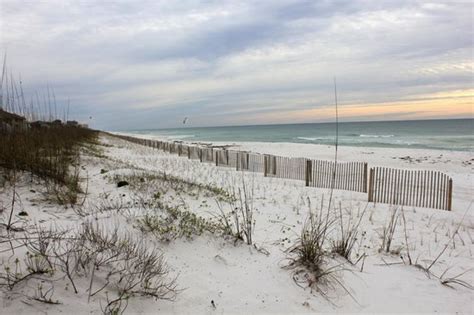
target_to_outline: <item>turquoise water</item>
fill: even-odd
[[[345,146],[382,147],[442,149],[461,151],[472,151],[474,147],[474,119],[456,119],[454,120],[431,120],[375,122],[351,122],[339,124],[339,144]],[[284,142],[334,145],[336,125],[332,123],[318,123],[314,124],[259,125],[252,126],[211,127],[143,130],[125,131],[135,134],[159,136],[171,140],[198,141],[247,142]]]

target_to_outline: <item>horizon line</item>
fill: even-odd
[[[331,122],[315,122],[293,123],[278,123],[258,124],[236,125],[229,125],[207,126],[185,127],[156,128],[133,129],[119,130],[107,130],[110,131],[134,131],[157,130],[182,129],[188,129],[211,128],[221,128],[244,127],[269,126],[276,126],[295,125],[324,124],[337,124],[333,121]],[[421,121],[432,121],[455,120],[474,120],[474,117],[459,117],[457,118],[449,118],[415,119],[410,119],[404,120],[400,119],[388,120],[383,120],[353,121],[341,121],[339,120],[338,124],[355,123],[365,123],[388,122],[401,122],[414,121],[412,122]]]

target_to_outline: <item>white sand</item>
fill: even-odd
[[[152,235],[144,234],[133,228],[136,218],[144,214],[137,208],[125,217],[113,211],[81,218],[71,210],[41,200],[42,187],[25,181],[20,187],[21,208],[29,213],[24,224],[31,225],[36,222],[45,226],[53,225],[75,227],[85,220],[95,220],[103,224],[116,225],[161,248],[174,275],[178,276],[178,284],[181,289],[175,301],[157,301],[147,298],[132,298],[125,313],[216,314],[240,313],[238,314],[341,312],[381,313],[386,312],[473,313],[474,292],[462,286],[450,288],[441,284],[436,277],[429,278],[420,269],[402,263],[401,255],[406,262],[406,247],[402,225],[398,224],[392,248],[401,251],[396,255],[379,253],[381,231],[390,213],[388,205],[370,204],[360,226],[360,237],[355,247],[355,253],[368,255],[361,273],[362,262],[353,266],[336,256],[335,261],[343,264],[346,270],[338,273],[338,278],[350,292],[353,298],[340,287],[328,291],[329,301],[309,288],[302,288],[293,281],[291,271],[281,268],[285,263],[285,251],[298,237],[309,208],[314,209],[329,196],[329,190],[304,187],[304,182],[264,177],[260,174],[242,173],[165,153],[110,137],[103,137],[107,159],[89,156],[83,158],[83,176],[88,176],[88,198],[85,206],[96,203],[106,195],[113,200],[134,201],[136,197],[129,187],[116,188],[106,177],[134,172],[138,169],[148,172],[165,172],[190,181],[227,188],[239,186],[243,179],[249,183],[254,183],[255,228],[254,241],[257,248],[268,250],[268,256],[247,245],[230,241],[217,236],[203,235],[190,240],[178,239],[166,244],[157,241]],[[388,166],[413,169],[431,169],[440,170],[452,176],[454,181],[454,211],[406,207],[408,244],[413,260],[424,266],[429,265],[449,241],[448,249],[431,270],[438,277],[447,269],[446,277],[453,277],[472,268],[474,244],[474,218],[472,209],[462,218],[472,198],[473,168],[465,162],[472,160],[472,153],[422,150],[357,148],[341,147],[339,152],[341,161],[366,161],[372,166]],[[78,295],[64,289],[65,280],[57,281],[54,297],[63,304],[49,305],[28,299],[34,285],[32,280],[12,293],[2,293],[2,313],[9,314],[31,313],[100,313],[104,295],[97,295],[87,304],[87,290],[82,288]],[[322,159],[333,159],[333,149],[328,147],[303,144],[239,143],[238,148],[257,152]],[[183,203],[192,211],[206,217],[218,212],[214,198],[203,193],[191,194],[185,191],[165,197],[169,203]],[[354,217],[366,206],[367,194],[335,191],[335,204],[341,204],[345,218]],[[16,256],[23,252],[20,248],[14,255],[8,251],[0,254],[1,264],[12,264]],[[6,208],[11,200],[11,190],[6,187],[0,195],[0,208]],[[469,272],[460,278],[473,284],[473,274]],[[408,156],[421,161],[412,163],[399,158]],[[455,238],[450,238],[462,219],[461,227]],[[107,174],[99,174],[102,168],[109,170]],[[88,284],[88,278],[83,280],[85,289]],[[216,309],[211,306],[210,300],[215,301]]]

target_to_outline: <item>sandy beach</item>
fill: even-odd
[[[210,314],[474,314],[474,168],[473,1],[319,1],[297,0],[259,1],[34,1],[0,0],[0,314]]]
[[[453,211],[408,207],[402,209],[407,223],[397,222],[390,253],[381,250],[382,234],[393,210],[390,205],[367,203],[367,194],[341,191],[334,191],[335,214],[340,213],[344,220],[360,220],[359,233],[354,246],[352,263],[334,254],[330,264],[343,266],[334,275],[341,285],[321,285],[322,294],[309,285],[311,280],[289,268],[288,250],[298,238],[309,212],[327,207],[330,190],[307,187],[300,181],[264,177],[260,174],[239,172],[166,153],[102,134],[98,151],[83,151],[81,162],[81,176],[86,198],[73,207],[65,207],[46,201],[44,188],[32,182],[25,173],[16,189],[22,199],[18,209],[26,212],[28,216],[14,216],[25,227],[35,225],[76,230],[90,221],[108,231],[117,230],[161,251],[169,268],[169,278],[176,278],[177,292],[171,301],[143,297],[129,298],[126,313],[207,314],[240,314],[341,312],[362,313],[405,312],[472,313],[473,290],[446,280],[457,278],[472,284],[472,279],[474,220],[472,209],[467,210],[472,198],[472,169],[470,153],[458,152],[340,147],[340,160],[359,160],[386,166],[442,170],[452,176],[455,184]],[[164,206],[212,220],[222,211],[232,212],[221,192],[242,189],[243,184],[252,188],[253,221],[254,225],[252,245],[216,233],[193,231],[189,234],[164,233],[145,229],[140,223],[146,215],[162,213]],[[89,298],[88,287],[100,288],[102,271],[97,270],[95,282],[85,278],[77,277],[78,294],[73,292],[65,279],[44,282],[43,286],[54,285],[53,299],[61,304],[38,303],[30,299],[37,290],[32,283],[22,286],[13,295],[2,291],[2,308],[7,313],[100,313],[107,298],[103,291]],[[331,147],[298,144],[238,143],[237,148],[256,152],[331,159],[333,152]],[[12,253],[9,249],[0,255],[1,263],[14,269],[16,257],[24,255],[25,248],[19,248]],[[11,202],[12,190],[4,186],[0,200],[0,206],[4,208]],[[440,257],[430,269],[430,277],[421,269],[429,266],[441,252]],[[328,239],[337,239],[338,229],[336,225],[328,235]],[[118,188],[116,183],[125,179],[129,185]],[[408,250],[413,262],[408,264]]]

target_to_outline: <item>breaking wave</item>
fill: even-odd
[[[391,138],[395,136],[393,135],[373,135],[369,134],[365,135],[366,134],[362,134],[360,135],[359,136],[359,137],[364,138]]]

